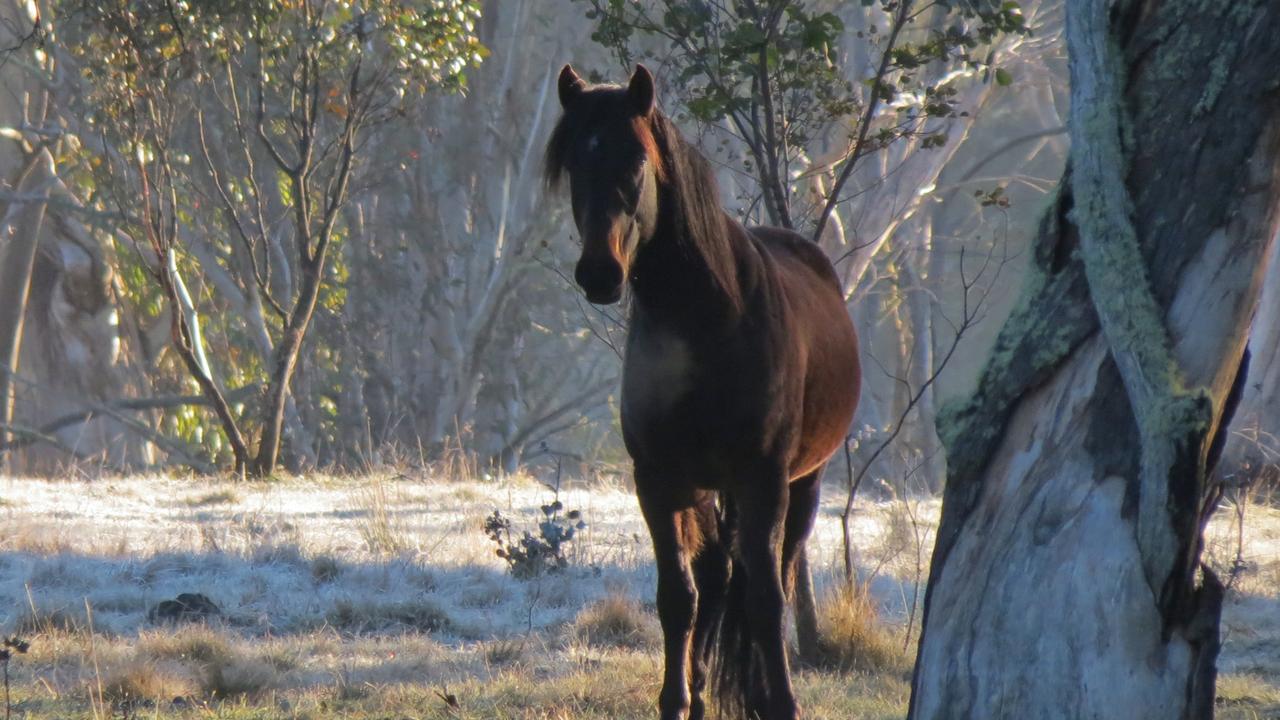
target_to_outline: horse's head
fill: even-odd
[[[646,68],[638,65],[627,86],[590,86],[567,64],[559,74],[558,91],[564,113],[548,144],[546,160],[547,179],[554,184],[562,175],[568,174],[574,219],[584,246],[575,270],[575,279],[591,303],[610,304],[619,300],[637,249],[653,235],[658,213],[657,182],[662,173],[661,160],[651,127],[655,111],[654,78]]]

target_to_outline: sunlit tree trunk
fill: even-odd
[[[50,191],[56,176],[52,156],[46,151],[41,151],[27,166],[17,184],[18,199],[10,203],[8,211],[0,223],[0,444],[6,443],[10,436],[9,429],[13,421],[14,397],[27,303],[40,235]]]
[[[1221,490],[1211,474],[1243,375],[1242,359],[1280,209],[1280,116],[1273,69],[1280,63],[1280,16],[1270,2],[1135,1],[1066,3],[1072,77],[1071,162],[1057,201],[1042,221],[1022,301],[1004,327],[973,396],[943,412],[942,433],[948,452],[948,481],[928,589],[910,712],[912,718],[1211,718],[1223,587],[1200,562],[1201,532]]]
[[[1280,278],[1280,272],[1273,271],[1268,274],[1249,340],[1250,358],[1247,379],[1243,385],[1239,407],[1231,426],[1231,433],[1225,444],[1222,470],[1229,484],[1242,485],[1261,480],[1274,483],[1276,476],[1275,468],[1280,462],[1280,351]],[[1280,241],[1273,248],[1269,266],[1273,269],[1280,265]]]
[[[926,214],[915,223],[919,251],[910,255],[908,261],[903,264],[907,309],[911,333],[909,370],[906,375],[910,392],[920,397],[910,419],[912,441],[907,444],[920,454],[910,461],[914,477],[907,484],[907,491],[924,490],[934,495],[941,490],[945,472],[945,461],[935,427],[936,409],[936,385],[930,381],[935,374],[932,294],[927,284],[930,280],[927,270],[932,249],[932,221]]]

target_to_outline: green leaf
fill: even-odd
[[[1013,80],[1012,74],[1007,70],[1003,68],[998,68],[995,72],[996,83],[1000,86],[1008,86],[1012,84]]]

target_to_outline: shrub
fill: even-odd
[[[544,518],[538,523],[538,536],[526,530],[519,537],[515,537],[511,520],[496,510],[485,521],[484,530],[496,547],[495,554],[505,560],[512,575],[520,579],[530,579],[548,572],[557,572],[569,566],[570,562],[566,553],[577,532],[587,526],[579,510],[573,510],[563,513],[564,505],[557,499],[540,507]]]

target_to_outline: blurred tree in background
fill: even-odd
[[[614,402],[622,317],[585,304],[564,271],[577,255],[562,201],[547,197],[538,179],[541,147],[557,110],[550,84],[558,67],[569,59],[603,79],[621,77],[638,58],[657,69],[666,107],[716,162],[729,205],[747,219],[790,225],[819,238],[838,266],[879,376],[868,378],[859,437],[879,440],[907,412],[906,429],[876,471],[896,486],[934,487],[942,471],[933,424],[935,348],[951,344],[964,295],[959,249],[984,258],[1009,234],[989,227],[1026,222],[1021,200],[1044,193],[1061,164],[1059,5],[790,2],[537,2],[533,0],[354,4],[306,2],[45,2],[37,34],[25,4],[3,0],[0,46],[16,45],[0,78],[13,103],[0,108],[0,164],[9,188],[42,149],[51,152],[59,185],[41,230],[16,390],[17,467],[41,472],[91,460],[117,469],[176,465],[269,472],[279,457],[291,470],[451,460],[472,471],[549,460],[620,461]],[[993,292],[990,312],[1003,312],[1001,288],[987,277],[975,289]],[[1,191],[0,211],[24,208],[22,193]],[[977,328],[973,355],[987,342]]]
[[[89,131],[102,139],[102,151],[91,164],[103,204],[164,296],[173,328],[173,347],[217,414],[237,472],[273,473],[288,410],[293,453],[315,453],[289,392],[303,342],[318,303],[339,302],[342,268],[330,266],[330,249],[348,236],[342,212],[367,178],[366,151],[381,141],[380,133],[412,97],[436,88],[461,89],[464,67],[480,61],[480,46],[472,33],[480,8],[463,0],[418,3],[206,2],[88,2],[81,0],[58,5],[70,57],[85,82],[77,100]],[[231,408],[204,342],[201,315],[183,277],[206,269],[223,275],[219,296],[238,306],[246,339],[258,355],[248,367],[233,368],[227,379],[243,384],[265,376],[264,394],[253,421],[259,439],[254,457],[236,412]]]

